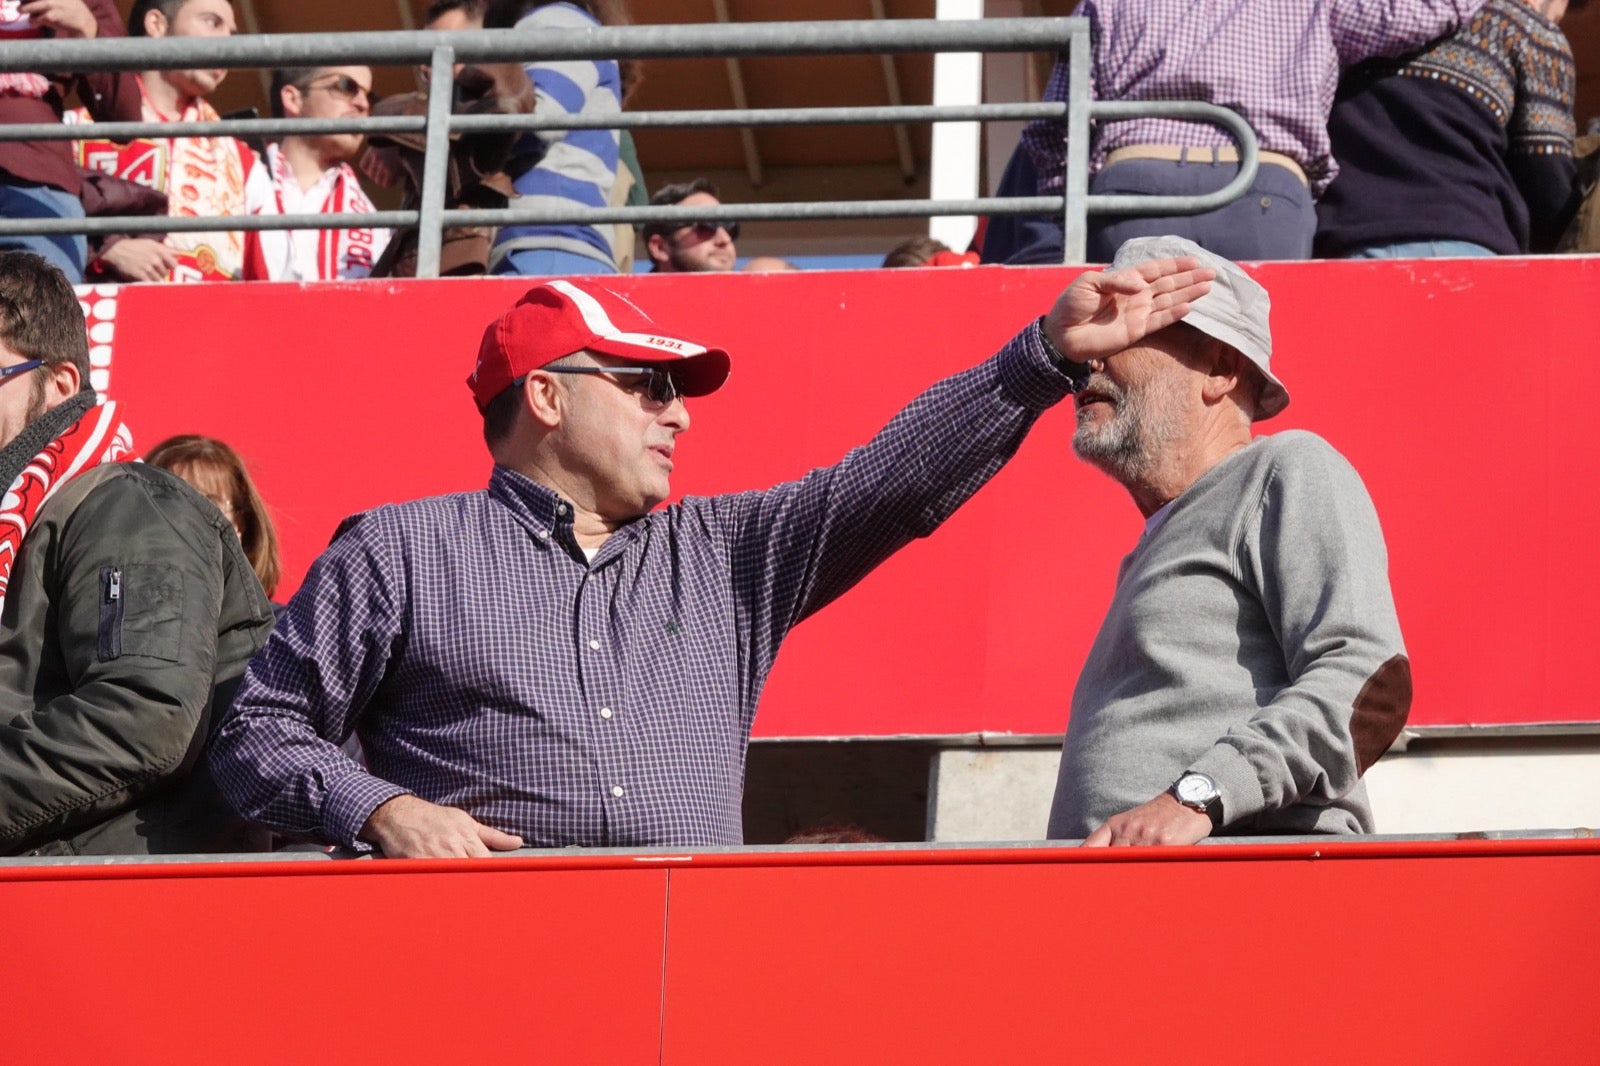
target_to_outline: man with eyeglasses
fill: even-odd
[[[176,217],[226,217],[248,214],[247,185],[260,157],[247,145],[232,137],[139,138],[123,144],[95,136],[88,112],[82,109],[71,114],[86,127],[84,139],[75,143],[78,165],[151,189],[167,198],[166,214]],[[91,279],[131,282],[238,280],[244,268],[245,234],[237,229],[152,236],[113,235],[100,238],[86,275]],[[207,100],[227,76],[224,68],[151,71],[139,73],[144,93],[142,119],[146,122],[210,122],[221,118]],[[135,0],[128,21],[130,37],[226,37],[236,33],[235,15],[230,0]]]
[[[248,197],[250,212],[261,215],[371,213],[375,210],[350,163],[362,150],[363,136],[356,132],[319,134],[290,134],[265,149],[265,165],[252,173]],[[254,231],[246,235],[245,280],[304,281],[358,279],[368,277],[390,238],[388,229],[357,227],[343,229]],[[372,102],[372,72],[365,66],[278,69],[273,75],[271,98],[274,118],[333,119],[368,116]]]
[[[739,222],[718,222],[709,220],[684,223],[649,223],[644,228],[645,248],[654,272],[725,272],[733,270],[737,256],[736,243],[740,230]],[[688,183],[668,185],[658,190],[650,199],[650,206],[720,206],[717,188],[709,179],[700,178]]]
[[[218,794],[200,756],[215,711],[225,707],[250,655],[264,642],[273,614],[229,521],[212,504],[167,471],[132,461],[132,438],[117,403],[95,404],[83,314],[67,278],[37,254],[0,251],[0,543],[0,855],[175,853],[234,850],[247,846],[244,827]]]
[[[1146,264],[1120,275],[1086,274],[992,359],[930,388],[867,444],[832,465],[767,490],[682,500],[664,508],[691,399],[719,389],[730,370],[728,353],[665,331],[625,298],[592,282],[549,280],[486,329],[469,383],[495,465],[487,490],[383,507],[348,520],[314,566],[247,677],[213,744],[212,769],[238,812],[287,834],[399,856],[479,856],[523,846],[724,846],[742,843],[741,804],[746,747],[764,680],[787,633],[913,539],[930,534],[1008,460],[1036,419],[1089,377],[1087,363],[1181,317],[1212,276],[1182,259]],[[355,764],[337,746],[354,732],[369,763]]]

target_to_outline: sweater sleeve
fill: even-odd
[[[1191,766],[1219,782],[1226,824],[1296,804],[1320,805],[1335,801],[1354,788],[1363,772],[1389,747],[1404,725],[1411,701],[1410,665],[1403,645],[1388,578],[1386,550],[1375,509],[1356,471],[1328,445],[1311,435],[1285,435],[1249,521],[1242,524],[1238,552],[1244,583],[1255,588],[1283,654],[1288,683],[1260,710],[1229,731]]]

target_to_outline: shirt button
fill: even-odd
[[[613,712],[611,708],[606,707],[601,709],[599,713],[601,718],[609,720],[613,717]]]
[[[567,514],[568,509],[565,504],[558,504],[555,509],[557,515],[564,516]]]
[[[601,646],[599,640],[591,639],[588,643],[589,650],[598,650]]]
[[[612,787],[611,792],[614,797],[619,798],[624,797],[625,791],[623,787],[619,785]]]
[[[550,534],[547,530],[539,529],[535,535],[541,540],[548,539]]]

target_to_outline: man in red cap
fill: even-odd
[[[717,390],[729,372],[727,353],[663,331],[626,299],[590,281],[552,280],[534,288],[486,330],[469,382],[496,465],[487,490],[384,507],[347,520],[311,571],[248,676],[212,747],[212,769],[239,813],[292,835],[398,856],[484,855],[521,846],[726,846],[740,843],[744,758],[757,701],[782,639],[795,624],[831,601],[904,544],[933,530],[1007,461],[1037,418],[1088,378],[1088,363],[1182,317],[1214,274],[1177,258],[1110,275],[1087,274],[993,358],[932,388],[841,462],[766,491],[683,500],[665,508],[677,436],[691,425],[684,399]],[[355,733],[368,763],[353,762],[338,746]]]

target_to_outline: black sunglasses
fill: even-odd
[[[640,391],[651,403],[665,406],[684,395],[668,369],[651,366],[547,366],[541,369],[551,373],[592,374],[613,377],[617,375],[636,375],[639,379],[634,382],[613,381],[618,386],[631,391]],[[525,376],[515,384],[526,380]]]
[[[321,88],[347,100],[353,100],[359,95],[365,94],[371,104],[376,104],[379,98],[368,88],[349,75],[340,74],[315,79],[300,86],[303,92]]]
[[[681,224],[678,229],[693,228],[698,240],[703,241],[712,239],[719,228],[726,229],[731,240],[736,242],[739,238],[741,225],[738,221],[725,222],[708,221],[704,220]]]

